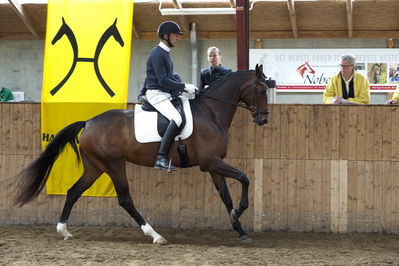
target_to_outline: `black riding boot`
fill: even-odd
[[[178,127],[175,122],[171,120],[165,132],[160,145],[159,151],[157,155],[155,163],[154,168],[167,170],[169,172],[178,169],[174,166],[169,164],[169,158],[168,158],[171,146],[177,133]]]

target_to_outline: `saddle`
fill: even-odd
[[[136,104],[134,111],[134,120],[135,136],[137,141],[141,143],[160,142],[166,130],[167,125],[169,124],[169,120],[158,112],[152,105],[145,100],[145,97],[142,98],[140,97],[141,104]],[[175,141],[183,140],[187,138],[192,134],[193,130],[193,119],[190,106],[189,100],[185,97],[180,96],[178,100],[171,101],[182,116],[182,123],[179,129],[179,132],[175,139]],[[182,108],[184,111],[183,113]]]
[[[142,104],[135,104],[135,115],[134,124],[136,140],[141,143],[160,142],[164,134],[169,123],[169,120],[161,114],[143,97],[141,99]],[[188,158],[187,147],[182,141],[183,140],[189,138],[193,131],[193,120],[189,100],[184,97],[179,97],[179,98],[171,101],[174,106],[182,116],[182,123],[174,140],[179,142],[177,149],[179,154],[182,168],[189,167],[191,166]]]
[[[142,109],[143,111],[152,112],[157,112],[157,127],[158,133],[162,138],[164,134],[169,123],[169,120],[159,112],[156,109],[145,97],[141,97],[142,103]],[[186,123],[186,118],[181,98],[176,98],[172,100],[171,101],[171,102],[176,109],[180,114],[182,118],[182,122],[178,130],[178,134],[180,134]]]

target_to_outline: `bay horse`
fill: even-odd
[[[70,124],[61,130],[46,147],[40,156],[18,174],[21,181],[15,203],[21,206],[29,202],[39,195],[47,180],[53,165],[68,143],[72,146],[78,158],[81,158],[84,168],[83,174],[73,186],[68,190],[65,203],[56,230],[66,239],[72,238],[72,234],[67,230],[67,222],[73,206],[82,194],[86,190],[105,172],[110,176],[116,191],[119,205],[125,209],[141,228],[145,234],[153,237],[153,243],[162,244],[167,242],[165,238],[158,234],[140,214],[135,206],[130,193],[126,173],[126,161],[142,166],[153,167],[159,143],[140,143],[135,140],[134,119],[134,110],[109,110],[86,121],[81,121]],[[192,166],[198,166],[202,172],[209,172],[216,188],[226,208],[234,230],[238,232],[240,241],[248,242],[252,240],[240,225],[239,218],[248,206],[248,192],[249,180],[246,174],[223,161],[227,153],[229,138],[229,129],[238,106],[248,109],[252,115],[253,122],[261,126],[268,122],[268,111],[266,78],[263,72],[262,66],[257,65],[255,70],[237,71],[229,74],[216,82],[194,100],[190,101],[193,118],[193,132],[191,136],[183,141],[187,146],[189,160]],[[233,178],[241,183],[241,197],[238,208],[233,208],[233,203],[226,182],[226,177]],[[178,155],[176,149],[171,155],[173,163],[179,167]],[[79,140],[77,135],[82,131]]]

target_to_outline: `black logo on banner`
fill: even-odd
[[[74,55],[73,63],[69,71],[62,81],[50,91],[51,95],[54,95],[66,82],[72,74],[76,66],[77,62],[92,62],[98,79],[108,94],[112,97],[116,94],[112,90],[107,84],[104,80],[99,69],[98,62],[99,56],[103,47],[110,37],[113,36],[114,38],[120,45],[122,47],[124,46],[124,42],[116,26],[117,19],[115,19],[114,23],[104,32],[99,41],[97,45],[94,58],[88,58],[78,57],[78,46],[75,35],[72,30],[65,22],[64,18],[62,18],[62,25],[56,35],[51,42],[53,46],[59,39],[66,35],[72,47]]]

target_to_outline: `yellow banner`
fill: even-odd
[[[46,38],[44,60],[44,71],[42,95],[42,147],[46,146],[56,133],[69,124],[76,121],[85,121],[98,114],[110,109],[125,109],[127,103],[129,71],[133,14],[133,0],[49,0],[48,5]],[[48,194],[66,194],[67,190],[79,179],[83,172],[82,164],[77,165],[76,156],[68,145],[64,152],[55,163],[46,186]],[[115,196],[115,190],[109,177],[104,174],[82,195],[91,196]]]

